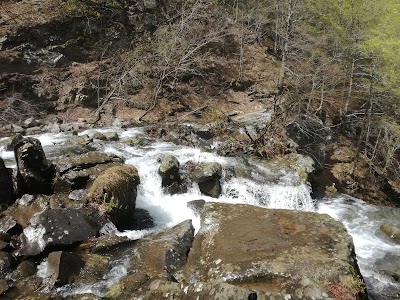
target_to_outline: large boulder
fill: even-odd
[[[194,228],[190,219],[173,227],[163,231],[149,235],[137,241],[134,246],[127,253],[131,258],[131,268],[145,273],[151,277],[162,277],[168,279],[176,277],[186,262],[188,253],[192,245],[194,237]]]
[[[200,191],[204,194],[210,196],[214,198],[218,198],[221,193],[221,188],[220,179],[222,175],[222,167],[219,163],[213,162],[203,162],[196,166],[192,174],[193,181],[197,182],[199,186]]]
[[[123,160],[117,156],[97,151],[91,151],[86,153],[70,156],[60,158],[53,161],[56,166],[57,171],[56,178],[54,181],[54,190],[57,192],[68,192],[72,190],[87,188],[101,172],[117,164],[122,164]]]
[[[185,271],[185,279],[190,281],[215,282],[225,282],[241,287],[249,287],[257,291],[265,291],[291,295],[297,299],[311,298],[324,299],[335,289],[341,289],[344,294],[360,296],[364,285],[357,264],[352,239],[342,224],[336,221],[327,215],[308,212],[271,209],[267,209],[246,205],[238,205],[211,203],[206,203],[202,215],[202,225],[194,240]],[[350,288],[348,282],[357,283]]]
[[[12,175],[12,171],[6,167],[2,158],[0,158],[0,207],[4,207],[11,203],[13,201],[14,197],[13,190]]]
[[[18,172],[18,178],[20,181],[19,187],[21,188],[23,193],[34,194],[49,194],[52,190],[53,178],[55,174],[55,169],[53,165],[48,163],[44,152],[39,140],[34,138],[29,137],[21,140],[14,146],[14,151]]]
[[[98,209],[100,213],[108,215],[113,223],[119,228],[123,228],[132,223],[136,205],[137,187],[140,182],[140,180],[137,169],[131,165],[121,165],[109,168],[99,175],[93,183],[88,192],[88,198],[89,204]]]
[[[105,220],[98,216],[97,212],[93,210],[75,209],[51,209],[34,216],[30,221],[30,226],[26,227],[20,237],[21,243],[21,247],[17,254],[19,255],[32,256],[40,254],[46,247],[55,246],[69,246],[98,235],[101,228],[105,223]]]

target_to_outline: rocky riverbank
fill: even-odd
[[[361,299],[366,297],[363,280],[358,268],[352,241],[342,224],[325,215],[308,212],[270,209],[248,205],[222,204],[201,200],[189,202],[188,207],[202,220],[196,234],[193,221],[187,220],[171,228],[152,230],[155,225],[150,213],[136,207],[137,190],[144,178],[140,178],[135,167],[114,155],[95,150],[96,145],[119,139],[118,135],[105,132],[70,137],[62,143],[69,147],[67,153],[53,152],[54,157],[48,160],[39,141],[34,138],[16,137],[12,142],[16,159],[16,168],[12,170],[3,166],[2,185],[9,186],[9,194],[3,200],[4,211],[0,220],[1,242],[1,294],[6,299],[192,299],[258,299],[265,297],[276,299]],[[160,186],[166,194],[183,194],[195,184],[206,199],[219,199],[225,180],[239,176],[252,176],[238,166],[232,169],[213,161],[192,161],[180,162],[175,156],[161,156],[157,166]],[[207,145],[213,133],[187,125],[178,131],[186,131],[185,138],[177,132],[150,129],[148,136],[173,137],[188,144]],[[119,234],[117,229],[142,230],[142,237],[128,238]],[[125,145],[146,145],[146,139],[122,138],[120,142]],[[99,287],[106,277],[114,279]],[[304,168],[305,175],[312,169]]]

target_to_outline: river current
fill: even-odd
[[[353,238],[357,257],[361,272],[366,282],[370,299],[400,299],[400,282],[395,280],[400,268],[400,245],[394,243],[380,232],[379,226],[384,223],[400,226],[400,209],[369,205],[361,200],[344,195],[321,199],[312,199],[310,195],[310,186],[295,172],[285,165],[277,163],[266,163],[253,159],[222,157],[215,154],[212,149],[218,145],[211,145],[209,151],[154,140],[147,146],[135,147],[119,142],[95,143],[97,150],[115,154],[125,159],[126,164],[132,164],[138,169],[141,181],[138,190],[136,207],[149,212],[154,221],[155,227],[147,230],[119,232],[118,235],[125,235],[135,240],[149,232],[173,226],[187,219],[192,219],[194,227],[198,230],[200,226],[199,218],[187,205],[188,201],[199,200],[249,204],[263,207],[314,211],[328,214],[343,223]],[[169,154],[175,156],[182,165],[188,161],[199,162],[218,162],[223,166],[222,195],[217,199],[202,195],[196,183],[189,187],[187,193],[176,195],[165,194],[161,187],[161,179],[157,174],[159,158]],[[59,292],[65,295],[91,292],[100,296],[105,288],[110,286],[126,274],[126,260],[117,261],[106,277],[96,286],[68,286],[60,288]],[[36,136],[42,143],[46,156],[50,159],[55,158],[68,148],[69,134],[44,134]],[[117,131],[121,140],[139,137],[144,134],[141,128],[130,129],[110,128],[108,129],[88,130],[81,133],[91,136],[98,131]],[[15,167],[13,153],[2,149],[0,154],[8,167]],[[39,269],[39,276],[46,278],[46,260]]]

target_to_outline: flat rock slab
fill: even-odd
[[[202,215],[202,226],[195,238],[189,257],[185,272],[186,280],[192,282],[200,281],[205,282],[224,282],[258,291],[296,295],[300,298],[315,297],[319,299],[329,295],[329,284],[333,283],[337,285],[343,286],[343,280],[360,279],[352,239],[342,224],[328,216],[309,212],[269,209],[246,205],[236,205],[216,203],[206,203]]]

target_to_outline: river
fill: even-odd
[[[384,223],[400,226],[399,209],[369,205],[361,200],[342,195],[321,199],[312,199],[310,195],[310,186],[295,172],[286,166],[277,162],[266,163],[256,159],[225,157],[218,156],[211,150],[205,151],[198,148],[182,146],[160,141],[154,141],[147,145],[139,147],[129,146],[120,142],[101,142],[94,145],[97,150],[115,154],[124,158],[127,164],[132,164],[138,169],[141,180],[139,187],[136,206],[149,212],[154,221],[155,227],[150,230],[158,230],[175,225],[191,218],[197,231],[200,226],[199,217],[187,206],[187,202],[200,199],[207,201],[250,204],[268,208],[296,209],[328,214],[343,223],[353,238],[359,266],[366,283],[370,299],[400,299],[399,271],[400,267],[400,245],[394,243],[380,232],[379,226]],[[222,194],[217,200],[201,194],[196,183],[189,187],[187,193],[176,195],[165,194],[161,187],[161,179],[157,174],[159,158],[168,154],[175,156],[182,165],[188,161],[201,162],[219,162],[223,167]],[[69,286],[62,288],[58,291],[66,295],[78,293],[90,292],[100,295],[102,290],[116,282],[126,273],[124,267],[126,260],[118,261],[105,279],[96,286]],[[69,134],[44,134],[36,136],[41,142],[48,158],[55,158],[68,148]],[[139,128],[128,129],[110,128],[109,129],[89,130],[79,133],[91,136],[97,131],[117,131],[121,139],[136,138],[144,135],[143,129]],[[135,239],[145,235],[149,230],[119,232],[118,234]],[[15,166],[12,153],[2,150],[0,154],[10,168]],[[46,260],[39,269],[39,276],[46,277]],[[210,148],[218,147],[212,144]]]

